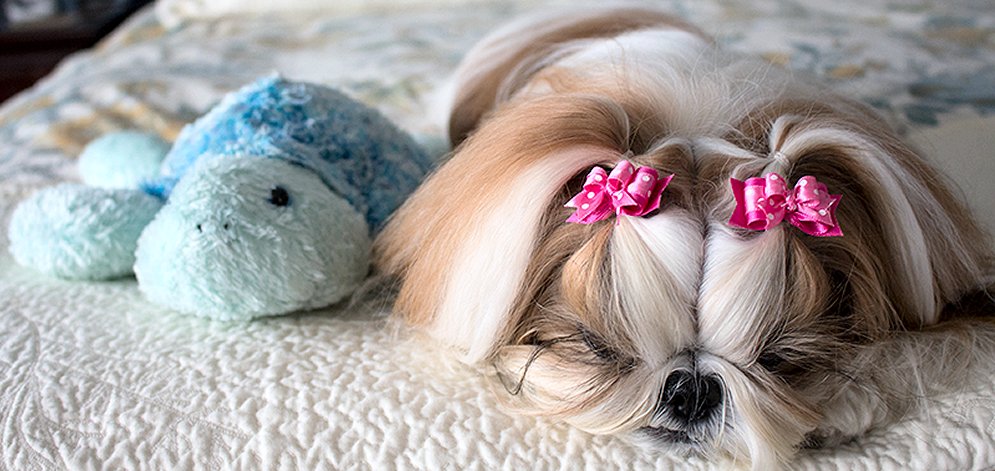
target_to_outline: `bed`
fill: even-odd
[[[331,84],[384,112],[430,148],[441,151],[442,128],[429,110],[433,93],[476,39],[506,18],[556,2],[423,0],[358,2],[161,0],[135,15],[93,49],[71,57],[40,83],[0,106],[0,286],[0,469],[616,469],[721,469],[730,464],[636,446],[622,437],[593,436],[559,423],[502,413],[487,368],[474,369],[386,322],[383,303],[371,302],[243,323],[220,323],[184,316],[145,302],[132,277],[102,284],[52,280],[15,265],[7,251],[6,225],[15,204],[34,190],[77,177],[73,161],[86,141],[122,127],[146,129],[169,139],[228,91],[274,70],[289,78]],[[712,0],[655,2],[702,26],[730,48],[760,54],[772,62],[813,76],[878,108],[949,174],[989,230],[995,230],[995,25],[995,12],[987,1],[758,0],[745,4]],[[889,426],[832,449],[802,450],[792,469],[992,469],[995,465],[995,361],[980,365],[963,388],[925,401],[922,409]]]

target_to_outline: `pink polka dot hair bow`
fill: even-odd
[[[730,225],[752,230],[763,231],[774,227],[785,219],[790,223],[809,235],[823,237],[843,235],[836,219],[835,210],[842,196],[829,194],[827,187],[812,176],[805,176],[799,179],[794,188],[789,191],[784,178],[776,173],[769,173],[763,177],[748,178],[745,182],[734,179],[729,180],[736,202],[736,206],[729,221]]]
[[[609,174],[602,168],[596,166],[589,172],[583,190],[572,198],[565,206],[577,209],[566,221],[571,223],[590,224],[607,218],[613,215],[644,216],[659,207],[662,193],[674,175],[661,178],[655,169],[643,166],[637,167],[627,160],[621,160]]]

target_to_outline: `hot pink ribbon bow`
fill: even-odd
[[[812,176],[805,176],[799,179],[793,190],[789,191],[783,177],[775,173],[769,173],[764,177],[749,178],[745,182],[734,179],[729,180],[737,204],[728,224],[738,227],[760,231],[767,230],[775,226],[785,219],[790,223],[809,235],[823,237],[843,235],[836,219],[835,210],[842,196],[829,194],[827,187]]]
[[[571,223],[590,224],[608,218],[612,213],[637,217],[647,214],[660,206],[662,191],[667,187],[674,174],[660,179],[657,170],[649,167],[637,167],[627,160],[621,160],[609,174],[602,168],[596,166],[589,172],[583,190],[572,198],[565,206],[577,209],[566,221]]]

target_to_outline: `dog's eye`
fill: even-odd
[[[785,363],[784,357],[771,352],[765,352],[758,357],[757,362],[763,368],[771,372],[777,372]]]
[[[611,348],[604,344],[602,340],[593,333],[585,329],[586,330],[581,330],[581,336],[583,341],[590,350],[601,359],[609,361],[615,360],[616,354]]]
[[[268,202],[276,206],[280,207],[287,206],[290,202],[290,196],[286,189],[280,186],[274,186],[270,191],[270,196]]]
[[[803,375],[807,370],[806,362],[791,357],[787,358],[781,354],[770,352],[765,352],[757,358],[756,363],[769,372],[791,383]]]
[[[597,356],[600,360],[610,364],[616,365],[621,371],[628,371],[636,365],[636,360],[627,356],[622,353],[617,351],[610,346],[599,335],[581,327],[580,332],[581,339],[589,350]]]

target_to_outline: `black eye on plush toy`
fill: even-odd
[[[280,186],[274,186],[270,191],[270,197],[268,201],[275,206],[281,207],[288,206],[290,202],[290,196],[286,189]]]

